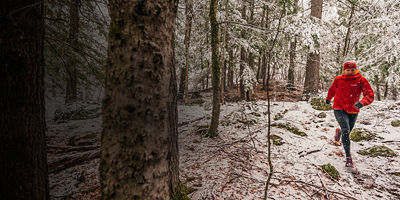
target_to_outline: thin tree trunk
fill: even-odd
[[[296,52],[297,42],[297,38],[298,37],[294,36],[294,42],[293,40],[290,44],[290,53],[288,74],[288,81],[286,87],[286,88],[290,89],[294,89],[295,83],[294,85],[294,80],[295,74],[294,76],[295,66]],[[296,15],[298,10],[298,0],[295,0],[294,10],[292,11],[293,15]]]
[[[100,175],[102,199],[169,199],[175,192],[179,184],[177,130],[177,91],[174,58],[174,27],[177,9],[177,1],[164,1],[160,0],[146,1],[140,1],[128,0],[123,3],[113,0],[108,3],[111,20],[108,47],[108,64],[106,68],[106,77],[105,96],[103,102],[103,130],[101,142],[101,152]]]
[[[396,101],[397,101],[398,92],[395,84],[393,82],[392,86],[392,90],[393,100]]]
[[[263,62],[262,71],[263,85],[262,89],[265,90],[266,88],[267,81],[266,80],[267,58],[266,60],[267,55],[267,51],[265,50],[264,49],[263,56]],[[265,11],[265,28],[268,32],[269,28],[269,14],[270,10],[268,6],[266,6]]]
[[[1,29],[0,34],[0,135],[0,175],[1,179],[0,188],[0,195],[2,199],[18,200],[29,199],[49,199],[48,173],[46,151],[45,130],[46,126],[45,121],[44,68],[44,58],[43,53],[44,43],[44,23],[43,19],[44,5],[43,1],[35,0],[17,0],[13,1],[3,1],[0,11],[1,20],[0,25]]]
[[[351,28],[352,19],[354,14],[355,9],[355,5],[354,3],[350,3],[352,4],[350,16],[348,20],[349,20],[348,25],[347,31],[346,33],[345,42],[343,50],[343,57],[346,57],[348,53],[349,49],[350,40]]]
[[[286,87],[289,89],[293,89],[295,85],[294,84],[294,80],[295,74],[294,76],[295,62],[296,54],[297,38],[295,38],[295,39],[292,43],[291,41],[290,50],[290,54],[288,76],[288,82]]]
[[[252,53],[250,52],[248,57],[248,61],[250,70],[253,70],[254,66],[254,57]],[[246,93],[246,101],[250,101],[250,90],[247,90]]]
[[[221,55],[222,67],[221,83],[220,92],[220,99],[222,104],[226,103],[225,102],[224,93],[226,89],[226,84],[225,86],[226,80],[226,61],[225,54],[227,46],[227,28],[228,24],[226,24],[224,25],[223,34],[223,47]],[[225,3],[225,21],[228,21],[228,12],[229,0],[226,0]]]
[[[234,68],[233,63],[233,51],[232,46],[229,50],[229,65],[228,76],[228,80],[229,88],[234,88],[234,75],[233,66]]]
[[[271,116],[270,107],[270,93],[269,95],[270,85],[269,83],[270,79],[270,68],[271,53],[268,57],[267,75],[267,83],[266,81],[267,89],[266,87],[267,93],[267,100],[268,104],[267,108],[268,118],[267,142],[268,150],[268,159],[269,171],[267,180],[264,192],[264,198],[262,199],[266,200],[268,195],[268,191],[271,178],[273,174],[273,167],[271,159],[271,135],[270,137],[271,129],[271,121],[270,114]],[[277,41],[277,38],[279,34],[281,25],[281,21],[284,15],[285,6],[284,2],[283,9],[279,18],[278,26],[276,34],[272,42],[272,44],[268,52],[273,52],[274,47]]]
[[[242,46],[240,51],[240,61],[241,59],[240,66],[240,99],[243,100],[245,99],[245,93],[244,82],[243,77],[244,65],[246,58],[246,52],[243,46]],[[246,19],[246,3],[247,2],[243,1],[242,8],[242,19]],[[242,38],[244,38],[245,32],[246,31],[242,30],[241,35]]]
[[[306,72],[304,84],[303,99],[307,100],[311,97],[309,96],[315,95],[318,93],[319,87],[319,75],[320,61],[320,57],[319,53],[310,53],[308,56],[306,66]],[[322,8],[323,0],[311,0],[311,16],[316,18],[321,19],[322,15]]]
[[[219,119],[220,111],[220,91],[219,93],[220,87],[220,71],[218,54],[218,47],[219,43],[218,38],[218,24],[216,16],[218,0],[210,0],[210,14],[209,12],[211,31],[211,39],[212,61],[212,80],[213,94],[213,98],[212,103],[213,101],[212,115],[211,124],[207,133],[208,136],[212,138],[216,137],[218,134],[217,130],[218,130]]]
[[[66,67],[66,78],[67,82],[66,87],[66,94],[65,103],[76,102],[77,100],[77,66],[78,62],[77,61],[77,57],[76,53],[79,47],[78,41],[79,33],[79,14],[80,0],[70,0],[69,5],[69,15],[70,19],[69,23],[70,27],[69,28],[69,39],[72,50],[69,60],[69,64]]]
[[[384,93],[384,99],[388,99],[387,98],[389,87],[388,81],[385,82]]]
[[[266,69],[267,64],[265,63],[267,63],[266,58],[266,51],[264,50],[262,57],[262,68],[261,72],[263,81],[262,84],[263,85],[262,89],[265,90],[266,88],[267,81],[266,80],[266,76],[267,70],[266,72],[267,67]]]
[[[338,68],[337,75],[341,74],[343,69],[341,62],[340,47],[340,43],[338,43],[337,46],[337,53],[336,62],[339,67]]]
[[[192,8],[193,6],[193,0],[185,0],[185,14],[186,18],[185,27],[185,36],[184,40],[185,48],[185,65],[181,72],[181,80],[179,88],[179,93],[178,98],[183,98],[185,103],[188,103],[188,74],[190,62],[190,56],[189,52],[191,35],[192,22],[193,12]]]
[[[380,88],[379,77],[380,76],[376,75],[374,77],[375,80],[374,80],[376,87],[376,92],[377,100],[380,101],[381,101],[381,95]]]
[[[261,49],[258,57],[257,69],[257,73],[256,75],[257,83],[259,78],[260,78],[261,64],[261,60],[262,54]]]

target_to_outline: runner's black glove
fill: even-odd
[[[326,104],[330,104],[331,100],[326,100],[325,102]]]
[[[363,107],[363,105],[359,102],[357,102],[354,106],[358,108],[359,109]]]

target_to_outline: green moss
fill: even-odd
[[[237,121],[244,124],[245,125],[253,125],[257,124],[257,121],[254,119],[247,119],[241,120],[243,119],[238,119]]]
[[[395,120],[391,122],[391,125],[394,127],[399,127],[400,125],[400,120]]]
[[[306,133],[301,131],[296,127],[292,126],[288,123],[285,124],[281,123],[275,124],[277,123],[273,123],[272,125],[271,123],[271,126],[280,128],[285,129],[297,135],[302,136],[307,136],[307,134]]]
[[[191,193],[192,191],[193,193],[193,189],[184,185],[180,183],[175,190],[175,194],[173,195],[171,199],[174,200],[191,200],[187,195]]]
[[[321,98],[314,98],[311,100],[311,104],[312,108],[317,109],[315,110],[320,110],[325,111],[332,110],[332,106],[330,104],[326,104],[325,101],[325,99]]]
[[[396,153],[391,149],[385,146],[374,146],[372,147],[358,152],[360,155],[374,157],[379,157],[377,156],[386,157],[392,157],[396,156]]]
[[[283,139],[279,136],[275,135],[271,135],[270,137],[272,140],[274,145],[275,145],[279,146],[283,144],[283,140],[282,142]]]
[[[391,175],[398,176],[400,177],[400,172],[394,172],[390,173]]]
[[[356,142],[363,141],[368,141],[374,139],[376,136],[376,134],[374,134],[367,130],[362,128],[356,128],[352,130],[350,134],[350,138],[351,140]]]
[[[279,120],[283,118],[283,115],[280,113],[279,113],[275,115],[274,118],[275,121]]]
[[[284,111],[275,115],[274,118],[275,121],[278,120],[282,119],[284,116],[288,111],[286,108]]]
[[[327,114],[324,112],[322,112],[318,114],[317,117],[320,118],[326,118]]]
[[[338,180],[340,176],[340,175],[336,168],[333,166],[329,164],[325,164],[321,166],[323,167],[322,168],[323,172],[327,174],[332,178],[336,180]]]

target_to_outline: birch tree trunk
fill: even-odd
[[[18,200],[33,199],[49,200],[49,192],[45,134],[45,107],[44,84],[44,59],[43,55],[44,41],[44,23],[43,19],[44,5],[43,1],[35,0],[7,0],[2,2],[0,10],[0,25],[1,29],[0,34],[0,128],[0,175],[1,179],[0,188],[0,195],[2,199]]]
[[[174,24],[176,16],[178,1],[164,1],[160,0],[144,1],[125,0],[121,1],[111,0],[108,5],[111,19],[108,47],[108,59],[105,73],[106,77],[105,96],[103,102],[103,130],[101,142],[101,153],[100,174],[102,199],[170,199],[179,184],[177,130],[177,117],[176,80],[174,58]]]

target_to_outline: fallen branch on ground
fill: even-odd
[[[197,121],[201,120],[205,118],[205,116],[202,117],[198,118],[197,118],[193,120],[179,123],[178,126],[183,126],[194,122]]]
[[[81,164],[85,162],[88,162],[94,159],[99,158],[100,158],[100,151],[96,151],[94,152],[90,152],[77,157],[75,156],[66,157],[55,161],[51,163],[48,164],[49,173],[56,173],[71,167]]]
[[[91,146],[81,146],[77,147],[67,146],[58,146],[48,145],[47,148],[47,153],[58,153],[56,154],[72,152],[78,151],[78,152],[94,150],[98,150],[100,147],[99,145]]]

